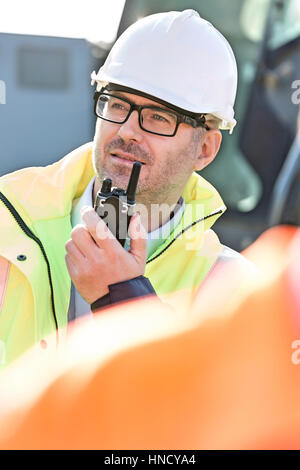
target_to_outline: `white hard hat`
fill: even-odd
[[[92,72],[92,85],[96,80],[98,90],[109,83],[125,86],[162,100],[186,111],[193,113],[208,113],[220,119],[220,129],[229,129],[231,133],[236,123],[233,106],[235,100],[237,84],[237,67],[233,52],[229,44],[222,34],[209,22],[201,18],[196,11],[190,9],[182,12],[173,11],[155,14],[142,18],[130,26],[118,39],[112,48],[104,64],[100,69],[98,73]]]

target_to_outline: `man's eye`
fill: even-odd
[[[152,115],[152,119],[158,121],[167,123],[168,122],[169,122],[167,118],[165,116],[155,113],[153,114]]]
[[[124,104],[120,102],[111,102],[110,104],[110,108],[116,110],[124,110],[125,108]]]

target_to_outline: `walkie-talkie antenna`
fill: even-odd
[[[111,190],[112,184],[112,180],[108,178],[104,180],[102,185],[101,192],[102,193],[109,193]]]
[[[131,203],[135,203],[135,198],[136,190],[140,172],[142,165],[142,163],[138,162],[134,162],[132,170],[127,189],[126,194],[127,198],[127,202]]]

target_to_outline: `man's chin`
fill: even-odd
[[[102,178],[100,179],[101,183],[103,180],[108,178],[112,180],[112,185],[113,187],[117,187],[125,190],[127,187],[129,180],[130,175],[130,171],[123,172],[115,171],[103,171],[102,174]]]
[[[130,176],[132,169],[132,165],[124,165],[113,162],[113,163],[105,161],[105,163],[102,167],[98,166],[98,178],[100,182],[100,185],[102,185],[103,180],[108,178],[112,180],[112,186],[120,188],[126,190],[129,182]],[[136,194],[138,194],[145,189],[145,184],[146,182],[142,174],[140,174],[138,186]]]

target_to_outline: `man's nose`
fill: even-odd
[[[137,142],[141,142],[142,138],[142,129],[140,128],[139,121],[138,110],[133,110],[126,122],[121,125],[119,129],[118,134],[124,141],[129,141],[133,140]]]

